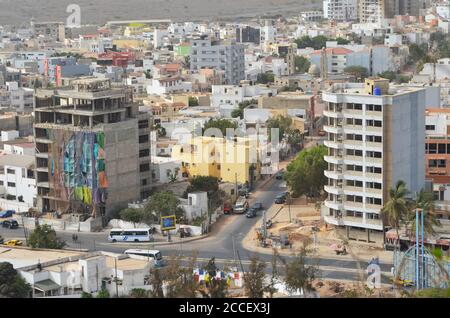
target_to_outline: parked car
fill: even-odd
[[[245,197],[240,197],[236,203],[233,209],[233,212],[236,214],[242,214],[246,213],[249,207],[248,201],[247,201]]]
[[[19,246],[23,245],[23,242],[19,240],[10,240],[6,242],[5,245],[10,246]]]
[[[13,210],[3,210],[5,211],[0,211],[0,218],[7,218],[13,216],[14,213],[15,215],[15,211]]]
[[[267,229],[271,228],[273,224],[272,219],[271,221],[270,219],[266,221],[266,229]]]
[[[277,195],[274,202],[277,204],[284,204],[286,201],[286,195],[287,197],[286,193],[282,193],[278,195]]]
[[[263,206],[261,202],[256,202],[252,205],[251,209],[260,210],[264,209],[263,208]]]
[[[284,172],[283,171],[279,171],[276,175],[275,178],[278,180],[282,180],[284,176]]]
[[[247,211],[246,216],[248,218],[252,218],[256,217],[257,213],[257,210],[256,210],[252,208],[251,208]]]
[[[223,213],[226,214],[232,214],[233,212],[233,207],[231,203],[227,202],[224,205]]]
[[[19,226],[18,222],[15,220],[6,220],[2,222],[2,227],[12,229],[17,229]]]

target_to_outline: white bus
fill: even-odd
[[[139,259],[147,260],[151,259],[155,261],[155,267],[159,267],[164,265],[164,263],[161,252],[158,250],[153,250],[133,249],[129,249],[124,252],[124,254],[129,255],[138,256]]]
[[[112,229],[108,237],[108,241],[113,242],[149,242],[153,240],[152,231],[148,228],[146,229]]]

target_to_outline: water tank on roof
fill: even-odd
[[[375,96],[379,96],[383,95],[381,93],[381,88],[379,87],[375,87],[374,90],[374,94]]]

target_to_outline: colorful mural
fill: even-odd
[[[49,162],[51,171],[49,180],[56,195],[67,200],[75,200],[83,203],[89,205],[105,203],[106,199],[108,184],[106,173],[105,154],[105,137],[103,132],[76,132],[61,130],[53,130],[51,138],[54,142],[51,151],[52,155]]]

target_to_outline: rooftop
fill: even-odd
[[[34,156],[26,155],[7,154],[5,154],[7,155],[0,156],[0,166],[12,166],[17,167],[28,168],[34,165],[35,161],[35,157]]]

